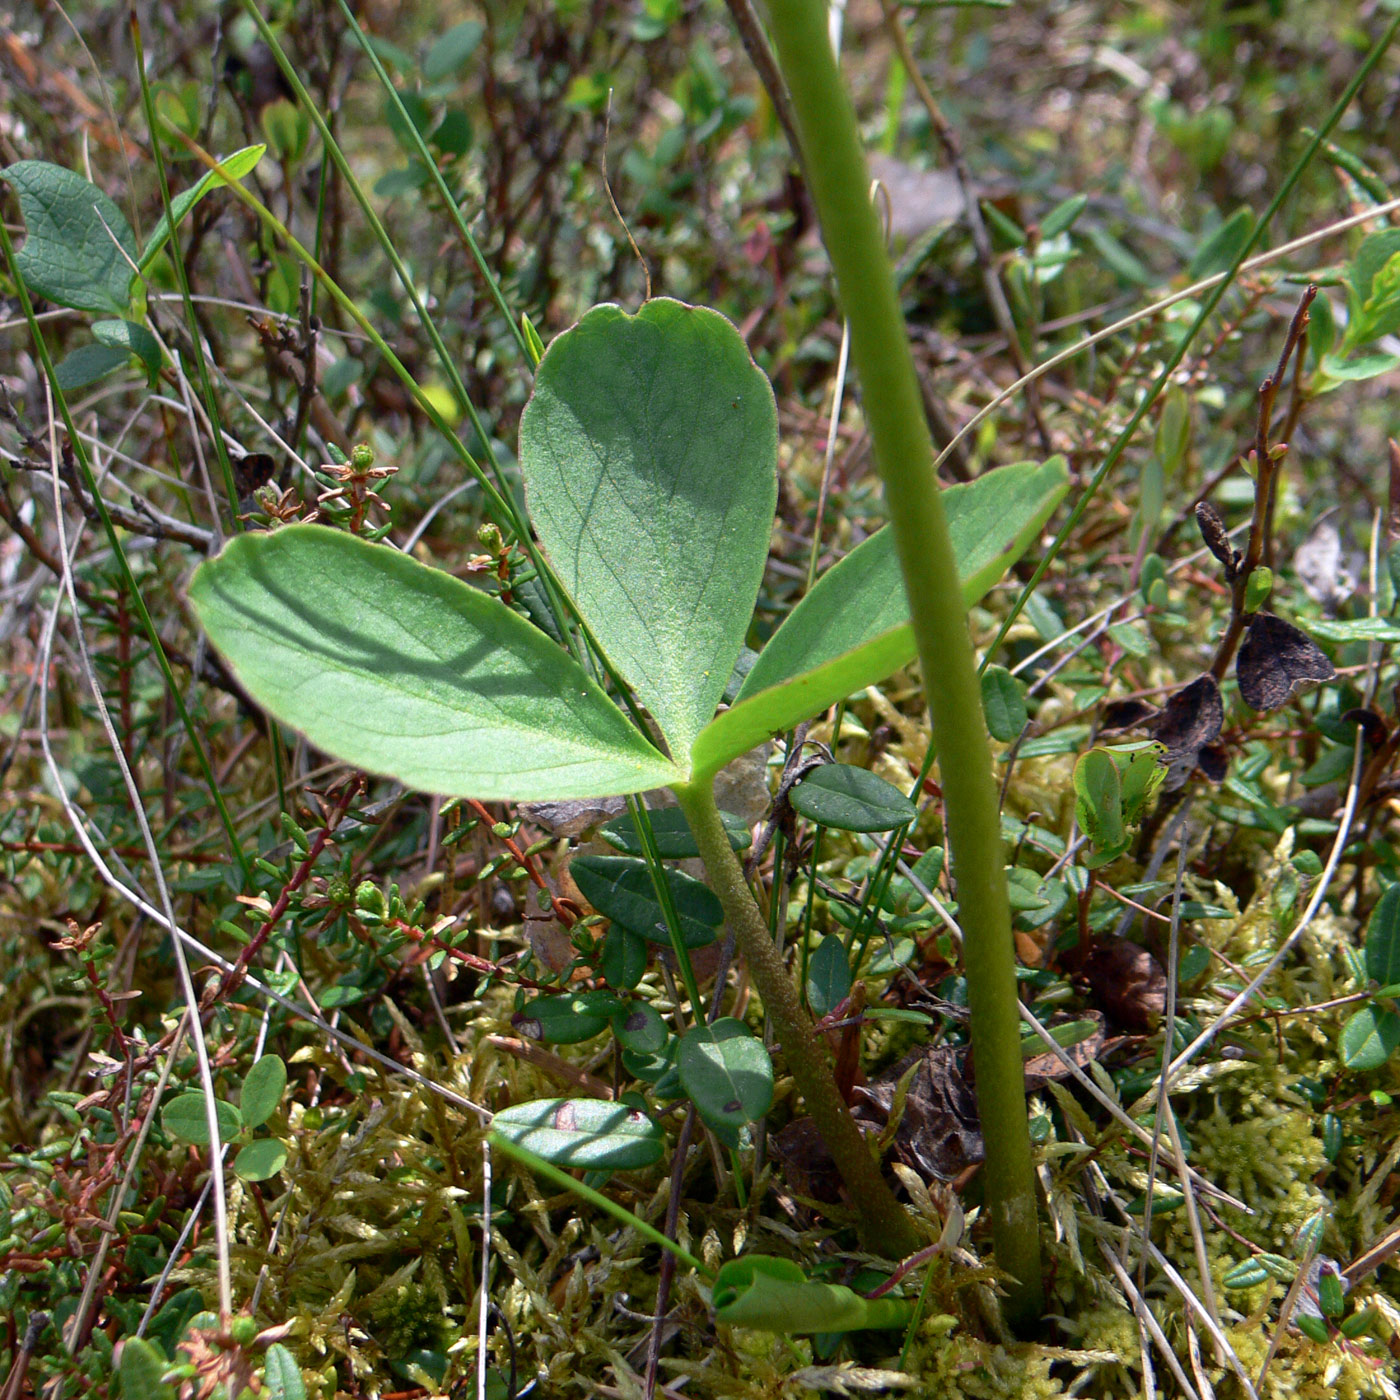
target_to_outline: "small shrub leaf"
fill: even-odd
[[[658,1011],[648,1001],[632,1000],[623,1003],[613,1015],[612,1025],[615,1036],[624,1049],[640,1055],[655,1055],[663,1050],[670,1036],[670,1030]]]
[[[1077,760],[1073,775],[1073,782],[1076,794],[1076,817],[1082,829],[1099,855],[1119,854],[1125,849],[1128,841],[1124,820],[1120,775],[1113,757],[1106,750],[1095,748]]]
[[[95,339],[102,345],[121,349],[140,358],[147,371],[153,375],[159,370],[161,363],[161,353],[159,345],[154,336],[145,326],[125,319],[97,321],[93,324],[92,329]]]
[[[982,702],[988,731],[998,742],[1012,742],[1023,732],[1028,718],[1023,689],[1007,668],[993,665],[986,668],[981,679]]]
[[[835,935],[826,935],[821,940],[808,960],[806,988],[808,1002],[816,1016],[827,1016],[850,992],[852,980],[848,957],[842,939]]]
[[[917,808],[898,788],[866,769],[857,766],[836,763],[823,765],[794,786],[788,796],[792,806],[801,815],[818,824],[839,830],[863,832],[888,831],[913,822],[917,816]]]
[[[698,857],[699,851],[683,812],[678,808],[659,808],[648,813],[657,853],[662,859],[689,859]],[[598,834],[613,847],[630,856],[642,856],[642,843],[631,814],[626,812],[601,828]],[[748,849],[752,844],[752,835],[741,817],[721,809],[720,815],[732,848],[736,851]]]
[[[161,1114],[162,1126],[171,1136],[188,1143],[201,1146],[209,1145],[209,1137],[204,1094],[197,1092],[188,1092],[178,1096],[164,1107]],[[216,1115],[220,1139],[226,1142],[236,1136],[244,1126],[238,1108],[221,1100],[216,1100]]]
[[[268,1347],[265,1358],[264,1385],[269,1400],[307,1400],[307,1392],[301,1371],[290,1351],[280,1343],[273,1343]]]
[[[124,1339],[118,1369],[123,1400],[171,1400],[175,1393],[173,1386],[161,1380],[168,1364],[154,1345],[145,1339],[132,1336]]]
[[[1365,943],[1367,976],[1384,987],[1400,982],[1400,884],[1395,884],[1385,891],[1370,917]]]
[[[1385,1064],[1400,1043],[1400,1013],[1370,1004],[1352,1015],[1343,1026],[1340,1038],[1340,1045],[1343,1061],[1350,1069],[1361,1071],[1376,1069]]]
[[[645,1114],[629,1106],[603,1100],[559,1098],[516,1104],[494,1115],[492,1131],[557,1166],[595,1170],[632,1170],[652,1165],[662,1157],[665,1141],[662,1129]]]
[[[681,1040],[678,1063],[681,1082],[702,1117],[725,1145],[737,1149],[740,1132],[744,1125],[762,1118],[772,1103],[773,1072],[768,1050],[744,1023],[733,1018],[721,1018],[712,1024],[693,1026]]]
[[[575,1044],[591,1039],[606,1030],[620,1003],[616,994],[604,989],[570,994],[545,995],[531,999],[511,1017],[513,1025],[526,1037],[552,1044]]]
[[[276,1054],[265,1054],[253,1065],[243,1083],[240,1101],[240,1109],[244,1125],[250,1128],[259,1126],[267,1120],[277,1108],[287,1084],[286,1064]]]
[[[664,915],[645,862],[635,858],[580,855],[570,864],[570,873],[586,899],[600,913],[652,943],[671,946]],[[709,887],[682,872],[668,869],[663,872],[679,917],[682,940],[687,948],[699,948],[714,942],[724,919],[722,906]]]
[[[243,1146],[234,1159],[232,1169],[241,1180],[254,1182],[267,1180],[281,1171],[288,1157],[287,1145],[275,1138],[260,1138]]]
[[[93,342],[75,347],[55,367],[55,376],[59,387],[66,394],[79,390],[97,382],[109,374],[126,366],[131,356],[127,350]]]
[[[422,74],[428,82],[437,82],[454,74],[465,64],[479,45],[484,34],[484,26],[479,21],[467,20],[448,29],[430,47],[422,63]]]
[[[600,955],[599,971],[610,986],[620,990],[631,990],[637,986],[645,972],[648,956],[647,940],[615,921],[605,935]]]

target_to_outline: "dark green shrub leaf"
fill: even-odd
[[[289,1350],[280,1343],[273,1343],[268,1347],[265,1359],[264,1384],[268,1400],[307,1400],[307,1392],[301,1372]]]
[[[554,1044],[574,1044],[593,1038],[607,1029],[620,1003],[616,994],[604,989],[577,993],[540,996],[530,1000],[512,1016],[512,1024],[527,1038]]]
[[[639,1055],[655,1055],[663,1050],[670,1036],[670,1032],[666,1022],[649,1002],[633,1000],[623,1004],[613,1015],[612,1026],[616,1038],[625,1049]]]
[[[1013,675],[1004,667],[993,665],[985,669],[981,678],[982,700],[988,731],[993,738],[1001,742],[1011,742],[1021,735],[1028,721],[1023,688]]]
[[[520,457],[529,511],[544,548],[599,644],[654,716],[672,751],[681,761],[716,710],[749,626],[766,562],[777,497],[777,418],[772,390],[736,329],[720,313],[656,298],[632,316],[611,305],[596,307],[551,343],[543,358],[520,427]]]
[[[850,993],[852,981],[848,958],[842,939],[834,934],[822,938],[808,959],[806,989],[808,1002],[816,1016],[826,1016]]]
[[[1336,1162],[1343,1144],[1343,1130],[1340,1118],[1334,1113],[1329,1112],[1323,1115],[1322,1124],[1322,1138],[1325,1158],[1330,1162]]]
[[[55,376],[59,387],[65,394],[78,390],[98,381],[116,370],[126,366],[131,356],[127,350],[96,343],[89,343],[77,347],[66,355],[55,367]]]
[[[163,1382],[162,1377],[168,1363],[148,1340],[132,1336],[124,1339],[118,1369],[123,1400],[172,1400],[176,1392],[171,1384]]]
[[[721,1018],[711,1025],[694,1025],[681,1040],[677,1063],[683,1087],[705,1121],[727,1147],[737,1148],[742,1127],[765,1116],[772,1101],[773,1075],[771,1060],[765,1046],[742,1021],[732,1018]]]
[[[557,1166],[595,1170],[630,1170],[650,1166],[660,1159],[664,1149],[664,1135],[658,1125],[641,1112],[626,1105],[601,1100],[559,1098],[516,1104],[494,1115],[491,1131]]]
[[[276,1109],[286,1088],[287,1074],[284,1062],[276,1054],[265,1054],[253,1065],[243,1083],[240,1101],[240,1110],[244,1126],[250,1128],[259,1126],[267,1120]]]
[[[122,314],[127,309],[137,252],[135,240],[124,214],[106,194],[77,173],[43,161],[27,160],[7,166],[0,174],[14,188],[26,228],[26,240],[15,256],[17,270],[29,291],[56,304],[90,312]]]
[[[664,916],[645,862],[634,858],[585,855],[574,858],[569,871],[586,899],[599,912],[652,943],[671,946]],[[682,940],[687,948],[698,948],[714,942],[725,917],[718,898],[699,880],[669,868],[663,872],[679,917]]]
[[[1327,1322],[1320,1316],[1298,1312],[1293,1316],[1293,1322],[1302,1333],[1318,1344],[1325,1345],[1330,1341],[1330,1334]]]
[[[648,812],[657,853],[663,859],[688,859],[698,857],[699,852],[683,812],[677,807],[654,809]],[[611,845],[630,856],[642,856],[642,843],[631,813],[626,813],[607,823],[598,834]],[[751,833],[741,818],[721,809],[720,816],[734,851],[748,850],[752,843]]]
[[[187,1092],[176,1097],[161,1110],[162,1127],[173,1137],[200,1146],[208,1145],[209,1137],[204,1094],[196,1092]],[[216,1100],[215,1105],[219,1134],[222,1141],[226,1142],[235,1137],[244,1127],[238,1108],[221,1100]]]
[[[1040,225],[1040,236],[1042,240],[1052,239],[1069,230],[1077,220],[1087,205],[1089,196],[1082,194],[1069,197],[1059,203],[1045,216]]]
[[[1222,1282],[1225,1288],[1232,1290],[1252,1288],[1269,1281],[1272,1274],[1256,1259],[1248,1259],[1232,1267],[1223,1275]]]
[[[636,987],[645,973],[648,954],[646,939],[614,921],[604,938],[600,958],[599,971],[610,986],[622,990],[630,990]]]
[[[204,1307],[202,1294],[196,1289],[185,1288],[171,1296],[159,1309],[147,1330],[147,1337],[163,1347],[166,1355],[173,1356],[177,1342],[184,1336],[188,1323]]]
[[[641,790],[674,782],[678,771],[645,740],[574,660],[500,602],[395,550],[316,525],[295,525],[267,534],[241,534],[194,574],[189,598],[203,626],[245,687],[274,717],[302,730],[317,747],[369,771],[383,773],[424,791],[488,799],[557,799]]]
[[[1395,884],[1385,891],[1370,917],[1365,943],[1367,977],[1384,987],[1400,981],[1400,884]]]
[[[915,806],[899,789],[866,769],[846,764],[824,764],[793,787],[789,799],[794,810],[815,823],[840,830],[868,832],[887,831],[913,822],[918,814]]]
[[[1254,216],[1249,207],[1241,206],[1200,244],[1188,267],[1188,276],[1194,281],[1226,271],[1232,265],[1253,232]]]
[[[1400,1043],[1400,1013],[1372,1005],[1365,1007],[1350,1017],[1344,1025],[1340,1037],[1340,1045],[1343,1061],[1350,1069],[1361,1071],[1376,1069],[1385,1064]]]
[[[288,1155],[287,1145],[275,1138],[260,1138],[242,1147],[234,1159],[232,1169],[241,1179],[252,1182],[267,1180],[282,1170]]]

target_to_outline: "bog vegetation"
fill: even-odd
[[[1383,5],[936,6],[692,3],[258,7],[48,11],[3,31],[6,347],[0,395],[0,1029],[0,1400],[45,1397],[1060,1395],[1399,1396],[1400,676],[1391,653],[1400,635],[1400,173],[1392,149],[1396,17]]]

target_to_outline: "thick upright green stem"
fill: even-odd
[[[892,1258],[907,1256],[925,1244],[883,1178],[878,1164],[837,1088],[827,1047],[799,1002],[795,988],[731,846],[715,804],[711,782],[673,789],[696,841],[702,859],[771,1021],[791,1072],[813,1120],[834,1159],[859,1215],[863,1240],[869,1249]]]
[[[894,281],[870,197],[870,185],[853,112],[828,41],[825,6],[818,0],[769,0],[770,24],[796,113],[813,194],[851,336],[851,351],[904,575],[939,760],[963,935],[979,1107],[987,1155],[985,1179],[997,1263],[1017,1281],[1009,1306],[1013,1320],[1028,1321],[1040,1313],[1041,1278],[1033,1167],[1025,1102],[1014,962],[997,798],[974,658],[941,499],[932,468],[933,452]]]

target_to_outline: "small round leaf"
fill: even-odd
[[[534,998],[512,1017],[512,1024],[527,1038],[555,1044],[574,1044],[590,1039],[607,1029],[612,1016],[619,1006],[619,1000],[613,992],[599,990],[572,994],[550,995]]]
[[[233,1172],[245,1181],[264,1181],[280,1172],[288,1157],[288,1149],[284,1143],[274,1138],[260,1138],[242,1147],[233,1161]]]
[[[670,1031],[664,1019],[648,1002],[633,999],[620,1007],[613,1017],[612,1024],[616,1038],[626,1050],[643,1055],[655,1055],[664,1048],[670,1036]]]
[[[188,1092],[177,1097],[165,1106],[161,1115],[163,1128],[173,1137],[200,1146],[208,1145],[209,1137],[204,1094],[196,1092]],[[226,1141],[236,1136],[243,1127],[243,1121],[238,1109],[224,1101],[216,1100],[215,1107],[220,1139]]]
[[[997,666],[988,666],[981,678],[982,700],[988,731],[993,738],[1001,742],[1010,742],[1016,739],[1024,729],[1028,720],[1023,689],[1007,668]]]
[[[721,1018],[712,1024],[692,1027],[681,1040],[678,1065],[683,1087],[706,1122],[726,1146],[738,1148],[740,1128],[763,1117],[773,1101],[773,1070],[768,1051],[746,1024],[734,1018]]]
[[[244,1126],[251,1128],[263,1124],[276,1109],[286,1088],[287,1074],[285,1063],[276,1054],[266,1054],[256,1062],[244,1080],[240,1102],[240,1110]]]

